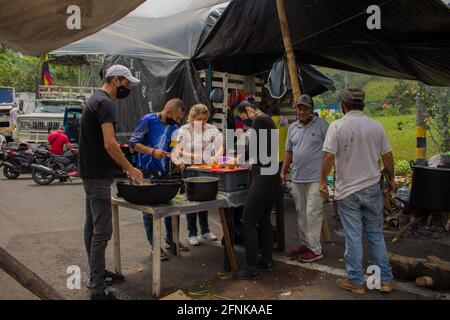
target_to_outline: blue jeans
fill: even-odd
[[[149,244],[153,247],[153,216],[145,213],[143,213],[143,217],[144,227]],[[172,226],[172,222],[171,217],[164,218],[165,229],[166,231],[165,242],[171,245],[173,241]],[[147,179],[153,179],[155,180],[159,179],[163,179],[167,174],[160,175],[160,173],[156,172],[149,172],[142,168],[140,168],[144,173],[144,177]]]
[[[143,213],[143,217],[144,227],[149,244],[153,247],[153,217],[152,215]],[[172,222],[171,217],[166,217],[165,219],[164,217],[164,222],[166,231],[165,242],[169,244],[173,243],[172,226]]]
[[[201,231],[202,235],[207,233],[210,232],[208,222],[208,211],[202,211],[202,212],[187,214],[187,224],[189,233],[189,237],[196,237],[197,235],[197,216],[198,214]]]
[[[363,229],[367,238],[370,256],[372,263],[380,268],[381,274],[381,282],[390,282],[393,278],[392,271],[388,256],[383,234],[382,235],[383,221],[383,203],[381,190],[378,183],[356,192],[344,199],[337,201],[338,211],[345,233],[346,248],[344,258],[349,280],[354,284],[361,285],[364,283],[363,257],[363,250],[362,233]]]

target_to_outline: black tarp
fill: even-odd
[[[307,64],[299,64],[298,69],[298,76],[301,87],[301,92],[309,95],[313,97],[329,90],[335,91],[335,87],[333,81],[324,75],[315,68]],[[280,99],[286,94],[288,90],[292,90],[292,88],[286,59],[280,59],[274,63],[267,79],[265,86],[269,91],[272,98]]]
[[[296,55],[300,61],[311,64],[362,73],[407,79],[418,80],[430,85],[450,85],[450,8],[439,0],[422,0],[418,1],[398,0],[285,0],[291,35]],[[249,74],[267,70],[283,49],[275,1],[244,0],[231,2],[210,36],[199,49],[195,59],[200,67],[207,61],[213,61],[213,67],[233,72]],[[379,5],[381,12],[381,30],[371,30],[367,29],[367,19],[371,16],[365,12],[370,5]]]
[[[113,55],[105,60],[105,67],[113,61],[127,64],[142,81],[142,85],[127,99],[119,103],[126,105],[117,110],[126,117],[127,110],[136,114],[123,125],[123,130],[136,122],[138,116],[148,112],[150,103],[153,110],[160,110],[166,100],[174,96],[182,98],[188,105],[200,101],[206,102],[206,95],[197,74],[197,70],[206,69],[210,63],[213,70],[248,75],[269,71],[273,63],[284,56],[283,48],[275,0],[237,0],[228,2],[208,0],[189,1],[175,0],[158,2],[167,9],[162,13],[157,10],[158,1],[154,0],[145,3],[130,15],[95,34],[56,51],[61,54],[104,54]],[[418,1],[400,0],[285,0],[289,25],[297,59],[301,63],[390,77],[418,80],[431,85],[450,85],[450,10],[439,0],[424,0]],[[381,30],[368,30],[366,23],[370,15],[365,12],[370,5],[379,5],[381,12]],[[157,11],[152,15],[147,13]]]

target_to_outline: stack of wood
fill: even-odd
[[[389,257],[392,267],[394,275],[399,279],[415,281],[415,283],[419,286],[437,290],[450,290],[450,262],[441,259],[435,256],[428,256],[427,259],[422,259],[402,256],[394,253],[389,253]]]
[[[400,203],[394,199],[392,195],[386,191],[383,191],[384,210],[385,224],[385,228],[389,229],[390,228],[400,229],[402,225],[408,224],[410,212],[407,207],[400,205]]]
[[[383,192],[384,210],[384,233],[387,234],[391,233],[394,237],[393,242],[395,242],[403,235],[407,233],[410,228],[415,228],[423,220],[426,224],[427,228],[431,230],[432,226],[443,226],[442,231],[450,232],[450,213],[446,212],[429,212],[425,215],[426,219],[422,219],[423,215],[415,215],[407,204],[401,203],[399,200],[395,199],[393,195],[384,190]]]

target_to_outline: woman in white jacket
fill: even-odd
[[[218,158],[223,155],[223,140],[222,133],[213,125],[207,123],[209,116],[209,111],[206,105],[201,104],[197,104],[191,107],[188,117],[188,123],[184,125],[178,130],[177,143],[172,153],[172,161],[183,169],[185,164],[210,164],[218,162]],[[201,238],[214,241],[218,238],[209,230],[208,219],[208,211],[202,211],[202,212],[187,214],[187,221],[189,234],[188,239],[190,244],[196,246],[200,244],[197,234],[197,215],[199,218],[199,222],[201,230]]]

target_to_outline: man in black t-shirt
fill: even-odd
[[[280,184],[280,179],[278,173],[278,145],[272,145],[272,135],[277,134],[277,127],[271,118],[265,114],[255,105],[249,102],[246,101],[239,103],[238,110],[239,117],[244,120],[248,119],[252,120],[250,143],[257,142],[257,155],[249,154],[254,161],[251,172],[252,174],[252,180],[243,212],[241,220],[241,228],[244,240],[246,255],[246,267],[234,274],[240,279],[250,280],[259,278],[259,271],[271,271],[273,267],[272,255],[273,243],[273,230],[270,218],[270,214],[276,198]],[[262,256],[258,262],[258,257],[259,243],[261,242]],[[261,158],[264,153],[266,159]],[[261,137],[266,134],[266,139]],[[274,141],[278,142],[278,136]],[[262,145],[265,141],[266,145]],[[258,237],[258,229],[260,233]]]
[[[124,280],[105,270],[105,251],[112,234],[111,188],[115,164],[127,171],[130,177],[138,182],[143,180],[143,174],[128,162],[116,141],[114,124],[115,120],[113,98],[121,99],[127,97],[132,87],[138,85],[140,81],[133,77],[129,69],[121,65],[112,65],[106,72],[106,83],[90,97],[83,109],[80,124],[79,155],[79,170],[86,195],[86,218],[84,230],[85,243],[90,270],[91,284],[90,282],[91,300],[115,300],[114,295],[107,290],[107,282],[110,283],[114,280]]]

